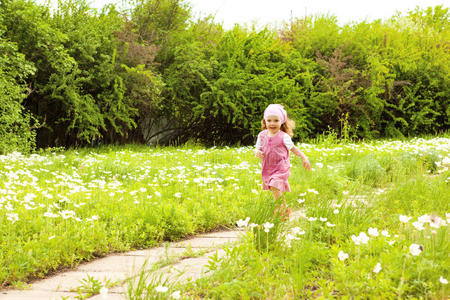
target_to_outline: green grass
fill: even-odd
[[[227,259],[210,262],[214,272],[209,279],[201,279],[186,286],[171,287],[171,291],[181,290],[183,297],[226,298],[292,298],[357,296],[363,294],[375,298],[413,297],[443,298],[449,289],[439,281],[440,276],[448,279],[448,227],[430,228],[428,223],[420,232],[411,224],[425,213],[446,220],[449,209],[449,171],[441,164],[449,158],[448,138],[430,138],[404,141],[375,141],[368,143],[343,144],[336,140],[325,139],[317,144],[302,144],[298,146],[308,157],[314,170],[310,172],[303,169],[299,158],[293,157],[290,182],[292,192],[285,195],[286,201],[293,207],[304,210],[309,219],[303,218],[291,226],[300,228],[305,234],[298,235],[274,217],[270,193],[261,191],[260,167],[251,147],[231,148],[151,148],[135,145],[51,152],[45,151],[35,155],[22,156],[13,154],[0,158],[0,286],[19,285],[33,278],[42,277],[60,268],[76,266],[80,262],[113,252],[153,246],[198,232],[208,231],[223,226],[235,226],[237,220],[250,216],[250,223],[260,224],[243,244],[228,251]],[[367,244],[356,245],[351,238],[373,227],[381,234],[377,237],[371,236]],[[417,257],[408,253],[412,243],[423,245],[424,251]],[[275,224],[269,233],[264,232],[262,225],[267,222]],[[406,224],[399,222],[399,215],[414,217]],[[344,262],[338,259],[339,250],[350,256]],[[287,246],[286,239],[288,232],[295,236]],[[381,272],[372,272],[378,262],[381,266]],[[382,230],[387,230],[391,237],[381,235]],[[135,298],[140,293],[131,291]]]

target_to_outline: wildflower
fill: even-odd
[[[376,237],[380,235],[379,234],[377,228],[372,228],[371,226],[368,230],[369,235]]]
[[[160,293],[164,293],[168,291],[168,287],[167,287],[160,285],[156,287],[155,290],[156,292]]]
[[[295,227],[291,229],[293,234],[297,235],[301,235],[305,234],[305,231],[301,230],[300,227]]]
[[[382,269],[380,263],[377,263],[373,270],[374,273],[379,273],[381,270]]]
[[[263,225],[265,229],[263,230],[267,233],[268,233],[270,229],[274,226],[274,224],[267,222],[264,224]]]
[[[101,295],[103,299],[107,299],[108,297],[108,288],[106,287],[102,287],[100,290],[100,295]]]
[[[161,197],[161,193],[157,191],[154,192],[157,197]]]
[[[343,191],[343,193],[342,191],[343,195],[348,195],[349,193],[349,191]]]
[[[329,222],[328,222],[325,224],[329,227],[335,227],[336,225]]]
[[[441,276],[440,275],[439,281],[443,284],[448,284],[448,280],[444,278]]]
[[[358,236],[352,235],[352,237],[351,237],[353,241],[356,245],[365,244],[369,241],[369,237],[363,232],[360,232],[360,234]]]
[[[420,231],[424,230],[423,223],[418,221],[414,222],[412,224],[416,229]]]
[[[307,191],[315,194],[319,194],[318,191],[317,191],[314,189],[307,189]]]
[[[17,221],[19,220],[18,214],[16,213],[8,213],[5,215],[9,216],[6,218],[14,224]]]
[[[387,230],[383,230],[381,233],[382,235],[386,237],[390,237],[390,236]]]
[[[307,220],[310,221],[316,221],[317,219],[317,217],[308,217]]]
[[[181,297],[181,293],[180,291],[176,291],[172,293],[171,296],[173,299],[180,299]]]
[[[334,209],[333,213],[336,214],[340,213],[339,212],[339,209]]]
[[[259,224],[251,223],[248,225],[251,229],[252,228],[259,226],[257,225]]]
[[[301,198],[296,201],[300,204],[301,204],[305,202],[305,199]]]
[[[349,255],[341,250],[340,252],[339,250],[338,256],[339,260],[343,261],[347,259],[349,256]]]
[[[240,227],[247,227],[248,225],[248,223],[250,219],[248,216],[245,220],[239,219],[237,222],[237,226]]]
[[[323,164],[321,163],[316,163],[316,166],[320,168],[323,168]]]
[[[323,222],[327,221],[327,218],[324,218],[320,217],[319,220]]]
[[[411,254],[415,256],[417,256],[422,252],[423,248],[423,246],[416,244],[414,244],[414,243],[410,245],[409,249]]]
[[[390,245],[393,245],[395,242],[393,239],[392,241],[388,241],[389,246]]]
[[[419,217],[418,218],[418,222],[423,223],[430,222],[431,220],[430,216],[426,214],[424,215],[423,215]]]
[[[178,198],[182,198],[181,197],[182,194],[179,192],[178,192],[174,194],[174,197]]]
[[[413,217],[409,217],[404,215],[400,215],[399,218],[400,222],[405,223],[406,223]]]

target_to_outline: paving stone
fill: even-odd
[[[129,277],[130,273],[122,272],[84,272],[70,271],[68,272],[62,273],[55,276],[32,283],[32,290],[49,291],[71,291],[75,290],[82,285],[81,280],[86,279],[90,276],[104,284],[108,280],[114,282],[120,282],[124,280]]]
[[[161,259],[159,256],[133,256],[113,255],[104,258],[98,259],[94,261],[78,266],[74,271],[89,272],[110,272],[108,271],[131,273],[135,270],[139,268],[146,263],[150,267],[154,263]]]
[[[202,237],[202,238],[206,237],[211,238],[239,238],[245,234],[241,231],[235,230],[231,230],[233,231],[223,231],[208,233],[201,234],[196,237]]]
[[[217,238],[199,237],[193,239],[180,242],[172,243],[169,247],[176,248],[186,247],[201,248],[207,248],[220,247],[233,242],[235,242],[239,239],[233,237],[223,238]]]
[[[62,292],[49,291],[33,290],[11,290],[5,291],[0,292],[0,300],[35,300],[39,299],[52,300],[61,300],[63,297],[69,299],[76,299],[75,297],[79,295],[78,293]]]

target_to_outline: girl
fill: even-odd
[[[291,139],[295,125],[294,121],[288,118],[283,106],[279,104],[271,104],[264,110],[264,117],[261,123],[263,131],[258,134],[258,138],[256,143],[255,156],[262,159],[262,173],[263,189],[272,191],[275,199],[278,199],[284,191],[290,192],[290,188],[288,183],[288,179],[290,171],[289,150],[302,159],[304,168],[310,171],[311,167],[307,158],[293,143]],[[284,209],[288,208],[284,199],[283,203]],[[289,215],[290,210],[286,211]]]

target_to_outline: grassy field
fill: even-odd
[[[165,148],[150,148],[141,146],[109,147],[45,153],[24,156],[16,153],[0,157],[0,286],[17,285],[65,267],[72,267],[83,261],[112,252],[152,246],[166,240],[175,240],[194,233],[211,230],[223,226],[236,226],[236,221],[248,219],[238,224],[248,227],[248,238],[240,245],[228,250],[226,259],[212,259],[210,263],[211,277],[182,286],[170,286],[168,292],[181,291],[182,298],[261,298],[354,297],[364,294],[372,298],[419,297],[440,299],[448,296],[449,258],[448,230],[450,194],[449,181],[450,138],[413,139],[408,141],[376,141],[368,143],[345,144],[328,137],[314,143],[297,145],[309,158],[313,168],[311,172],[304,170],[299,159],[293,157],[290,181],[292,192],[285,195],[290,206],[304,211],[303,218],[288,226],[272,213],[276,205],[269,194],[260,190],[260,167],[251,147],[206,149],[199,147]],[[152,286],[147,297],[152,297]]]

